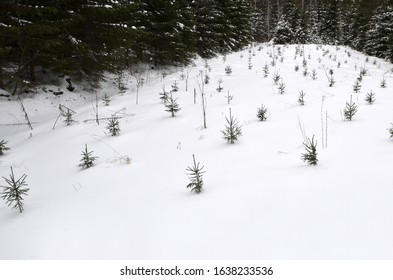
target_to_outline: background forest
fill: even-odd
[[[346,45],[371,55],[393,61],[393,0],[387,0],[206,0],[137,0],[133,1],[121,0],[83,0],[79,1],[61,0],[11,0],[0,2],[0,87],[14,94],[28,85],[39,81],[50,71],[58,75],[67,75],[75,79],[90,80],[93,84],[99,81],[104,71],[119,72],[136,63],[150,63],[154,65],[181,65],[186,64],[197,55],[206,58],[239,50],[253,42],[264,42],[273,40],[275,44],[304,44],[308,43]]]

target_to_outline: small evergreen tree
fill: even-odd
[[[166,108],[168,108],[164,111],[170,112],[172,117],[175,117],[175,114],[179,111],[181,110],[178,103],[177,104],[177,99],[178,98],[174,99],[171,93],[168,100],[168,101],[165,105]]]
[[[263,70],[264,78],[268,78],[267,77],[269,73],[269,68],[268,64],[265,64]]]
[[[229,76],[230,75],[232,74],[232,67],[229,65],[225,67],[225,74]]]
[[[375,97],[375,93],[371,91],[370,92],[366,94],[365,102],[366,101],[369,105],[370,103],[370,105],[374,103],[376,99],[375,99],[374,95]]]
[[[299,71],[299,65],[295,65],[294,69],[296,73],[297,72]]]
[[[281,81],[278,85],[278,90],[279,94],[283,94],[285,93],[285,89],[286,87],[284,82],[283,81],[282,79]]]
[[[306,94],[303,90],[299,92],[298,101],[298,102],[300,105],[304,105],[305,103],[304,98]]]
[[[233,95],[231,95],[229,91],[228,91],[226,96],[225,97],[227,101],[228,106],[233,99]]]
[[[391,127],[389,129],[390,138],[393,138],[393,123],[391,123]]]
[[[313,68],[311,75],[312,79],[315,80],[317,79],[317,71],[314,69]]]
[[[109,119],[106,127],[111,135],[112,136],[117,136],[120,132],[120,128],[119,117],[115,115],[112,115]]]
[[[209,84],[210,80],[210,77],[207,71],[206,71],[204,79],[204,83],[207,84]]]
[[[361,85],[359,79],[356,79],[355,84],[353,86],[353,90],[356,94],[357,93],[360,91],[361,87]]]
[[[220,79],[218,81],[218,86],[216,90],[218,91],[216,92],[221,92],[223,89],[222,85],[223,81],[224,80]]]
[[[226,117],[227,125],[226,125],[224,130],[221,131],[223,135],[223,137],[228,143],[233,144],[238,140],[239,136],[243,135],[242,134],[241,127],[237,122],[237,119],[233,117],[231,113],[231,109],[229,109],[229,113],[230,113],[229,117],[230,118]]]
[[[268,109],[262,104],[260,108],[257,109],[257,116],[260,121],[265,121],[267,118],[267,113]]]
[[[314,142],[314,134],[311,140],[308,137],[307,142],[303,143],[304,146],[306,151],[307,152],[303,153],[301,157],[303,161],[307,162],[310,165],[317,165],[318,160],[317,157],[317,153],[316,146],[317,148],[317,143],[316,139]]]
[[[109,106],[111,101],[111,97],[106,94],[108,93],[105,93],[104,97],[102,99],[104,106]]]
[[[385,77],[383,77],[380,83],[380,87],[382,88],[386,88],[387,85]]]
[[[160,100],[165,104],[167,103],[169,99],[169,95],[167,91],[166,91],[164,87],[163,88],[163,92],[159,93],[160,97]]]
[[[5,145],[9,142],[8,141],[2,140],[0,142],[0,156],[4,155],[5,151],[10,150],[10,148]]]
[[[175,80],[173,84],[171,86],[172,90],[171,91],[173,92],[177,92],[179,90],[177,81]]]
[[[278,85],[280,78],[280,76],[276,71],[273,76],[273,81],[275,85]]]
[[[74,112],[67,108],[67,111],[65,113],[64,118],[65,116],[64,123],[68,126],[75,122],[73,119]]]
[[[193,166],[191,167],[187,167],[186,171],[188,171],[188,174],[190,182],[187,186],[187,188],[191,188],[191,192],[194,192],[198,194],[202,192],[203,190],[203,184],[204,184],[202,175],[206,172],[204,171],[203,170],[204,166],[201,167],[199,162],[197,163],[196,164],[195,157],[193,154]]]
[[[64,118],[64,122],[66,125],[70,125],[76,121],[73,120],[73,116],[77,113],[76,112],[69,108],[65,106],[60,104],[59,107],[61,117],[62,115],[65,119]]]
[[[28,185],[25,181],[27,175],[23,175],[18,179],[16,181],[13,171],[12,166],[11,169],[10,179],[3,177],[6,182],[9,186],[0,186],[4,189],[3,190],[0,194],[2,199],[5,200],[7,205],[10,206],[13,204],[15,204],[12,208],[18,209],[22,214],[23,210],[24,210],[23,205],[23,196],[27,195],[29,188],[24,187]]]
[[[86,169],[91,167],[94,165],[94,161],[95,161],[99,158],[97,157],[92,155],[93,151],[88,151],[87,147],[87,143],[85,146],[85,150],[83,151],[82,152],[82,159],[79,161],[81,162],[78,166],[84,169]]]
[[[351,96],[349,104],[347,101],[346,106],[344,109],[344,116],[346,120],[352,121],[353,116],[356,114],[357,110],[357,105],[352,100],[352,96]]]

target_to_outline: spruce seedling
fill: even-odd
[[[299,92],[298,100],[297,100],[300,105],[304,105],[305,103],[304,98],[306,94],[303,90]]]
[[[276,71],[273,76],[273,81],[275,85],[278,85],[280,78],[280,76]]]
[[[355,84],[353,86],[353,90],[356,94],[357,93],[360,91],[361,87],[361,85],[359,79],[356,79]]]
[[[269,73],[269,68],[268,64],[265,64],[263,70],[264,78],[267,78]]]
[[[233,144],[235,143],[242,134],[241,127],[237,122],[237,119],[233,117],[231,113],[231,109],[229,109],[229,118],[227,117],[225,117],[227,122],[227,125],[226,125],[224,130],[221,131],[223,135],[223,137],[228,143]]]
[[[67,110],[64,115],[65,119],[64,118],[64,123],[68,126],[75,122],[73,119],[73,117],[74,113],[69,109],[67,107]]]
[[[119,135],[120,131],[120,128],[119,117],[115,116],[117,115],[112,115],[110,119],[108,120],[106,128],[107,128],[111,136],[115,136]]]
[[[224,80],[220,79],[218,81],[218,86],[216,90],[218,91],[216,92],[222,92],[223,88],[222,85],[223,81]]]
[[[228,76],[232,74],[232,67],[229,65],[225,67],[225,74]]]
[[[393,123],[391,123],[391,127],[388,129],[390,136],[390,138],[393,138]]]
[[[94,161],[95,161],[99,158],[97,157],[92,155],[93,151],[88,151],[87,146],[87,144],[85,144],[85,149],[86,150],[82,151],[82,159],[80,160],[81,162],[78,166],[84,169],[86,169],[91,167],[94,165]]]
[[[104,105],[105,106],[109,106],[111,101],[111,97],[109,96],[108,95],[106,92],[102,99],[102,101]]]
[[[260,121],[266,121],[267,117],[267,113],[268,109],[262,104],[260,108],[257,109],[257,116]]]
[[[382,88],[386,88],[387,87],[387,83],[385,77],[383,77],[380,83],[380,87]]]
[[[376,99],[375,99],[374,95],[375,97],[375,93],[372,91],[371,91],[367,93],[366,96],[365,101],[370,105],[374,103]]]
[[[357,105],[352,100],[352,94],[351,96],[349,104],[347,101],[346,106],[344,109],[344,116],[346,120],[352,121],[353,116],[356,114],[357,110]]]
[[[278,90],[279,94],[283,94],[285,93],[285,89],[286,87],[284,82],[283,81],[282,79],[281,81],[278,85]]]
[[[8,141],[2,140],[0,142],[0,156],[4,155],[6,153],[4,152],[10,150],[10,148],[5,145],[9,142]]]
[[[160,100],[165,104],[167,103],[169,99],[169,95],[167,91],[166,92],[165,87],[163,87],[163,92],[161,92],[159,93],[160,97]]]
[[[189,167],[188,166],[186,170],[188,172],[187,176],[188,175],[190,182],[187,186],[187,188],[190,188],[192,193],[193,192],[197,194],[201,193],[203,190],[203,183],[204,185],[203,179],[203,175],[206,171],[203,171],[204,166],[201,167],[199,161],[197,164],[196,162],[194,154],[193,156],[193,166]]]
[[[311,74],[311,78],[314,80],[318,79],[317,78],[317,71],[314,69],[313,69]]]
[[[5,200],[7,205],[10,206],[13,204],[16,204],[11,208],[16,209],[17,209],[22,213],[24,209],[23,206],[23,196],[26,196],[28,191],[29,191],[29,188],[24,187],[28,185],[25,181],[27,175],[23,175],[18,179],[16,181],[13,171],[12,166],[11,168],[11,172],[10,177],[9,179],[4,177],[3,177],[6,182],[9,186],[0,186],[4,189],[3,190],[0,194],[2,199]]]
[[[308,163],[310,165],[317,165],[318,160],[317,157],[317,153],[316,146],[317,148],[317,143],[316,139],[314,142],[314,134],[311,140],[309,138],[306,140],[308,141],[303,143],[304,146],[306,151],[307,152],[303,153],[301,157],[303,161]]]
[[[171,86],[172,90],[171,88],[171,92],[177,92],[179,90],[177,81],[175,80],[173,84]]]
[[[178,103],[177,102],[177,98],[174,99],[172,95],[173,94],[170,94],[168,102],[165,105],[165,107],[168,109],[164,110],[170,113],[172,117],[175,117],[176,113],[181,110]]]

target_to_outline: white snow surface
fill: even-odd
[[[393,121],[393,91],[392,64],[359,53],[344,47],[305,45],[304,50],[309,72],[316,68],[317,80],[303,76],[302,56],[295,56],[296,46],[280,46],[284,59],[272,67],[270,54],[278,55],[278,47],[264,44],[250,48],[253,68],[248,70],[248,50],[221,57],[208,60],[210,70],[205,68],[205,61],[197,59],[194,66],[169,70],[164,78],[159,70],[144,71],[145,83],[139,90],[139,104],[136,104],[136,82],[132,75],[125,78],[128,89],[124,95],[119,95],[113,77],[108,79],[96,93],[100,99],[106,93],[113,98],[109,107],[99,103],[99,116],[103,118],[121,110],[121,134],[113,137],[108,134],[105,122],[84,121],[94,118],[95,95],[79,86],[71,94],[63,84],[39,89],[37,94],[25,94],[22,100],[34,129],[21,125],[5,125],[25,122],[20,103],[0,96],[0,140],[5,139],[11,149],[0,157],[0,175],[9,178],[11,165],[17,178],[26,173],[29,192],[24,201],[25,209],[23,214],[0,201],[0,259],[393,259],[393,194],[392,173],[393,143],[387,130]],[[185,169],[192,164],[192,154],[204,168],[204,191],[200,194],[195,194],[185,187],[189,182]],[[304,139],[299,124],[303,126],[310,139],[314,134],[318,144],[318,165],[311,166],[301,160]],[[243,136],[233,145],[226,143],[221,135],[230,109],[242,127]],[[180,90],[173,93],[182,110],[172,118],[158,98],[164,85],[168,92],[176,80]],[[207,108],[207,129],[203,129],[201,97],[196,78],[201,71],[210,75],[210,83],[205,85]],[[79,122],[67,127],[60,117],[53,130],[60,103],[78,112],[73,118]],[[85,144],[99,158],[92,168],[84,170],[78,167]],[[359,109],[352,122],[343,120],[343,110],[351,95]],[[352,88],[361,66],[368,70],[359,93],[354,93]],[[286,86],[284,94],[280,95],[272,79],[275,70],[280,74]],[[262,103],[269,109],[267,122],[260,122],[255,115]],[[370,90],[375,92],[376,102],[369,106],[363,99]],[[332,67],[336,84],[330,88],[325,74]],[[296,102],[300,90],[306,91],[304,107]],[[216,91],[218,79],[222,79],[224,90],[221,94]],[[264,79],[262,69],[266,62],[269,66],[269,76]],[[48,89],[65,91],[63,95],[55,96]],[[181,79],[181,72],[189,75],[187,92],[186,81]],[[121,156],[131,158],[131,164],[121,163]],[[233,73],[226,77],[224,69],[229,64]],[[387,82],[387,88],[379,88],[383,75]],[[228,92],[234,97],[228,106],[225,96]],[[326,147],[322,147],[322,127],[326,136],[323,141]],[[194,105],[194,87],[198,94]],[[299,72],[294,71],[295,64],[300,66]],[[0,185],[6,185],[1,177]]]

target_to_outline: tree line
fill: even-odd
[[[0,3],[0,88],[16,91],[23,82],[33,83],[40,79],[39,74],[46,70],[76,78],[98,80],[104,71],[117,72],[137,63],[146,62],[155,65],[181,65],[189,63],[196,55],[206,58],[239,50],[253,42],[264,42],[273,40],[276,44],[302,43],[344,44],[361,51],[393,61],[393,0],[217,0],[79,0],[5,0]]]

